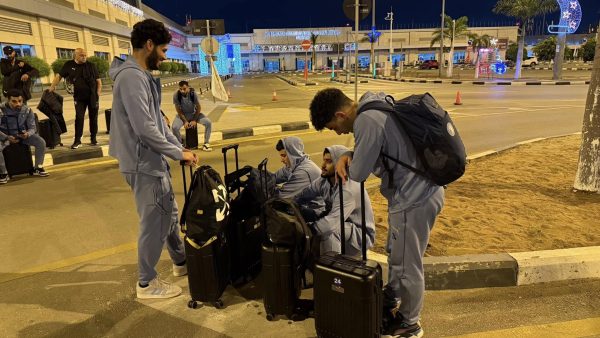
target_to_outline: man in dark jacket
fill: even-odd
[[[38,76],[39,72],[29,64],[16,58],[16,52],[12,46],[4,46],[3,51],[6,57],[0,60],[0,70],[4,78],[2,84],[4,97],[7,97],[8,92],[12,89],[18,89],[23,95],[24,104],[31,98],[31,93],[30,89],[32,84],[32,78]]]
[[[91,145],[97,145],[96,135],[98,128],[97,120],[98,118],[99,98],[102,86],[98,71],[95,65],[87,61],[87,55],[85,50],[79,48],[75,50],[74,59],[66,62],[60,72],[55,77],[49,91],[53,92],[62,77],[66,79],[74,84],[74,97],[76,114],[75,127],[75,137],[74,142],[71,148],[76,149],[81,146],[81,138],[83,134],[83,127],[86,108],[89,114],[89,127],[90,131]]]

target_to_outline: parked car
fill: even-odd
[[[437,60],[425,60],[419,67],[419,69],[439,69],[439,64]]]
[[[522,62],[522,66],[528,67],[526,66],[533,67],[534,67],[539,63],[537,57],[533,56],[535,57],[530,57],[525,60]]]

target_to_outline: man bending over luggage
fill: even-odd
[[[422,337],[424,333],[419,321],[424,295],[424,281],[423,258],[434,222],[444,203],[444,189],[427,179],[383,156],[383,153],[411,166],[419,168],[416,151],[406,133],[389,113],[372,109],[357,114],[358,109],[368,102],[385,99],[385,93],[365,93],[359,102],[354,102],[338,89],[330,88],[318,91],[310,105],[310,113],[311,121],[316,130],[329,129],[335,131],[338,135],[353,133],[355,144],[354,152],[342,155],[336,165],[336,171],[346,182],[346,177],[355,181],[363,181],[372,173],[381,178],[380,192],[388,201],[388,221],[389,225],[387,246],[389,269],[389,281],[384,290],[384,320],[382,334],[397,337]],[[399,310],[395,311],[399,302]]]
[[[339,187],[335,177],[335,165],[340,156],[349,151],[346,147],[339,145],[334,145],[324,149],[321,177],[315,180],[295,198],[298,203],[312,200],[316,198],[321,198],[325,201],[326,209],[312,225],[313,231],[320,235],[320,255],[332,251],[341,253],[340,220],[340,206]],[[360,183],[349,180],[343,187],[346,254],[353,256],[361,255],[362,232]],[[375,227],[374,216],[369,197],[365,191],[365,210],[367,233],[367,248],[371,247],[375,240]]]
[[[114,82],[110,142],[109,154],[119,160],[120,171],[133,192],[140,221],[140,227],[138,241],[138,258],[139,280],[136,286],[137,298],[166,298],[178,296],[182,291],[180,287],[163,281],[158,278],[156,267],[161,255],[165,241],[173,264],[173,274],[180,277],[188,273],[185,264],[184,245],[179,235],[178,210],[174,196],[167,158],[174,160],[185,161],[187,165],[194,165],[197,161],[196,156],[181,145],[166,125],[160,110],[160,87],[152,76],[151,71],[158,70],[160,63],[165,60],[171,37],[169,32],[162,23],[152,19],[147,19],[134,24],[131,36],[133,55],[129,56],[125,62],[115,59],[109,73]]]
[[[42,166],[43,164],[46,144],[43,138],[36,134],[35,117],[31,109],[23,103],[23,95],[19,89],[11,89],[7,91],[7,97],[8,101],[0,106],[0,184],[6,184],[9,179],[2,150],[10,144],[22,143],[35,148],[35,163],[34,174],[44,178],[49,175]]]
[[[300,138],[292,136],[284,138],[277,142],[276,149],[279,153],[281,160],[284,166],[275,173],[275,183],[279,185],[276,190],[277,196],[281,198],[293,198],[303,190],[310,185],[312,181],[320,177],[321,171],[317,165],[304,152],[304,144]],[[320,197],[311,201],[306,205],[301,205],[302,210],[306,221],[314,220],[315,214],[323,211],[324,203]]]

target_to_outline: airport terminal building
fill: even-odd
[[[0,48],[11,44],[20,56],[37,56],[51,63],[58,58],[71,58],[75,49],[80,47],[87,50],[89,54],[110,60],[115,56],[124,57],[131,52],[129,34],[135,23],[146,18],[153,18],[165,23],[173,37],[167,56],[172,61],[185,63],[192,71],[207,74],[209,68],[200,46],[203,37],[189,34],[189,29],[174,22],[137,0],[3,0],[0,4]],[[218,58],[218,71],[222,74],[237,74],[261,71],[271,72],[304,70],[305,60],[312,69],[311,50],[307,52],[300,47],[303,40],[310,40],[311,33],[318,35],[314,48],[316,55],[315,70],[333,67],[345,67],[354,63],[354,49],[358,47],[358,67],[368,67],[371,62],[371,45],[366,38],[367,31],[359,31],[358,44],[354,43],[354,33],[351,27],[325,27],[318,28],[255,29],[250,33],[232,33],[214,37],[221,43]],[[438,58],[439,47],[430,47],[432,35],[435,29],[399,29],[392,32],[393,61],[395,65],[401,60],[408,64]],[[496,39],[500,54],[503,58],[509,42],[517,41],[517,26],[501,27],[472,27],[469,31],[481,35],[486,34]],[[387,60],[390,52],[390,30],[384,30],[374,46],[374,62],[380,65]],[[473,51],[469,48],[467,38],[455,40],[454,62],[473,59]]]

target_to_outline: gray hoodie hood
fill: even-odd
[[[287,137],[282,139],[283,144],[290,162],[290,171],[294,171],[296,167],[300,164],[305,160],[308,159],[308,155],[304,153],[304,145],[301,139],[297,137],[291,136],[293,137]]]
[[[341,156],[346,153],[350,151],[347,147],[340,145],[334,145],[332,146],[324,148],[331,154],[331,155],[333,163],[336,164]]]
[[[358,109],[359,109],[364,105],[369,102],[385,100],[385,98],[387,94],[383,92],[376,93],[368,91],[368,92],[364,93],[361,97],[358,104]]]

